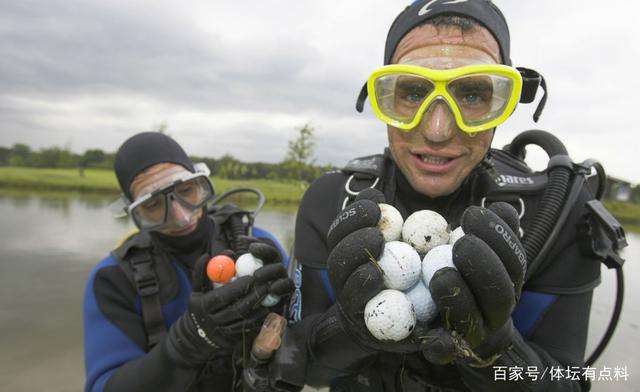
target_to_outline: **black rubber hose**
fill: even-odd
[[[571,174],[571,170],[565,167],[557,167],[550,170],[548,184],[544,194],[531,223],[523,238],[523,242],[528,260],[534,261],[547,240],[554,226],[563,207]]]
[[[563,166],[549,168],[549,178],[547,187],[531,223],[523,239],[527,257],[530,262],[535,259],[547,240],[556,222],[564,204],[571,176],[571,169]],[[533,144],[541,147],[550,158],[557,155],[568,155],[566,148],[560,140],[549,132],[538,130],[529,130],[518,135],[506,148],[511,154],[524,158],[527,145]]]
[[[234,252],[239,255],[243,254],[248,252],[248,244],[243,240],[243,236],[246,236],[247,234],[245,226],[243,222],[243,214],[234,214],[228,217],[229,225],[229,239]]]
[[[510,144],[505,147],[511,154],[524,158],[525,154],[525,147],[531,144],[538,145],[551,157],[555,155],[569,155],[563,143],[556,137],[547,131],[539,130],[528,130],[516,136]]]
[[[613,334],[618,323],[622,308],[624,295],[624,278],[622,268],[616,268],[617,287],[616,292],[616,300],[614,310],[605,334],[596,348],[586,361],[584,365],[590,366],[595,363],[605,349],[613,335]]]

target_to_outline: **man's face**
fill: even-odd
[[[426,110],[420,123],[413,129],[407,132],[388,125],[388,138],[392,156],[402,172],[416,191],[430,197],[444,196],[454,192],[477,164],[482,160],[490,146],[494,130],[483,131],[470,136],[458,128],[453,115],[447,104],[442,100],[435,100]],[[474,64],[490,64],[499,63],[499,47],[492,35],[484,27],[476,27],[463,32],[459,27],[423,25],[412,30],[400,42],[392,59],[392,63],[413,64],[433,69],[449,69]]]
[[[137,175],[132,182],[130,186],[130,191],[134,199],[162,188],[173,183],[182,174],[191,174],[183,166],[171,163],[162,163],[151,166]],[[203,212],[201,208],[194,211],[187,209],[177,201],[173,200],[168,207],[169,208],[168,225],[157,231],[163,234],[171,236],[182,236],[190,233],[194,231]],[[146,212],[148,214],[154,214],[155,210],[150,206]],[[146,208],[143,203],[142,208]]]

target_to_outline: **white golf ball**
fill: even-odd
[[[438,313],[436,305],[429,290],[421,280],[414,287],[406,291],[405,294],[413,305],[417,320],[423,322],[430,322]]]
[[[408,217],[403,226],[402,231],[402,236],[403,240],[411,245],[421,254],[425,254],[435,247],[440,245],[447,244],[449,240],[449,234],[446,221],[441,215],[436,212],[428,210],[423,210],[415,212]]]
[[[416,316],[411,303],[404,293],[396,290],[383,290],[366,304],[364,313],[365,323],[368,329],[375,338],[379,340],[386,340],[399,341],[409,336],[416,324]]]
[[[399,211],[394,207],[388,204],[381,203],[379,205],[381,212],[381,216],[377,226],[379,228],[383,235],[385,242],[396,241],[400,240],[402,232],[403,223],[403,219]]]
[[[236,273],[237,277],[247,276],[251,276],[257,269],[261,268],[264,264],[262,260],[253,256],[253,255],[249,253],[245,253],[238,258],[235,263]]]
[[[450,233],[449,240],[448,244],[452,245],[459,239],[466,234],[464,232],[461,226],[456,228]]]
[[[428,288],[431,280],[436,272],[442,268],[449,267],[456,268],[452,259],[452,251],[453,245],[443,245],[433,248],[424,258],[422,262],[422,271],[424,284]]]
[[[399,241],[385,242],[383,252],[378,262],[379,266],[383,272],[383,279],[386,287],[391,289],[404,290],[413,286],[420,278],[421,266],[420,255],[408,244]]]
[[[263,266],[264,262],[260,259],[256,257],[249,253],[245,253],[237,259],[235,264],[237,277],[248,276],[253,275],[255,271]],[[272,294],[268,294],[260,304],[265,307],[270,307],[276,305],[280,301],[280,297],[276,295]]]

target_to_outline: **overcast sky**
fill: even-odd
[[[79,152],[91,147],[113,151],[130,135],[167,123],[169,132],[193,155],[218,157],[228,152],[245,161],[280,161],[285,153],[287,141],[295,135],[295,128],[309,122],[317,131],[317,162],[343,165],[350,157],[380,152],[386,144],[385,126],[374,118],[368,107],[362,115],[353,110],[357,93],[368,74],[381,63],[386,31],[396,15],[409,1],[403,0],[187,1],[22,0],[0,2],[0,146],[25,143],[35,147],[66,146]],[[640,183],[639,79],[640,33],[637,3],[628,0],[590,1],[567,0],[497,1],[510,23],[513,65],[533,67],[545,75],[551,95],[539,124],[530,119],[536,105],[520,105],[510,120],[498,128],[495,145],[502,146],[522,130],[538,127],[552,131],[564,141],[575,161],[591,157],[601,160],[610,174]],[[532,154],[533,167],[542,168],[542,153]]]

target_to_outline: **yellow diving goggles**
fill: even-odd
[[[374,114],[382,121],[387,124],[405,131],[410,131],[420,123],[428,107],[437,100],[443,100],[449,107],[459,128],[463,131],[470,134],[491,129],[502,123],[511,115],[521,98],[523,83],[522,71],[510,66],[498,64],[479,64],[444,70],[436,70],[410,64],[394,64],[381,67],[372,73],[359,97],[357,109],[361,109],[368,94]],[[541,80],[536,72],[535,88]]]

